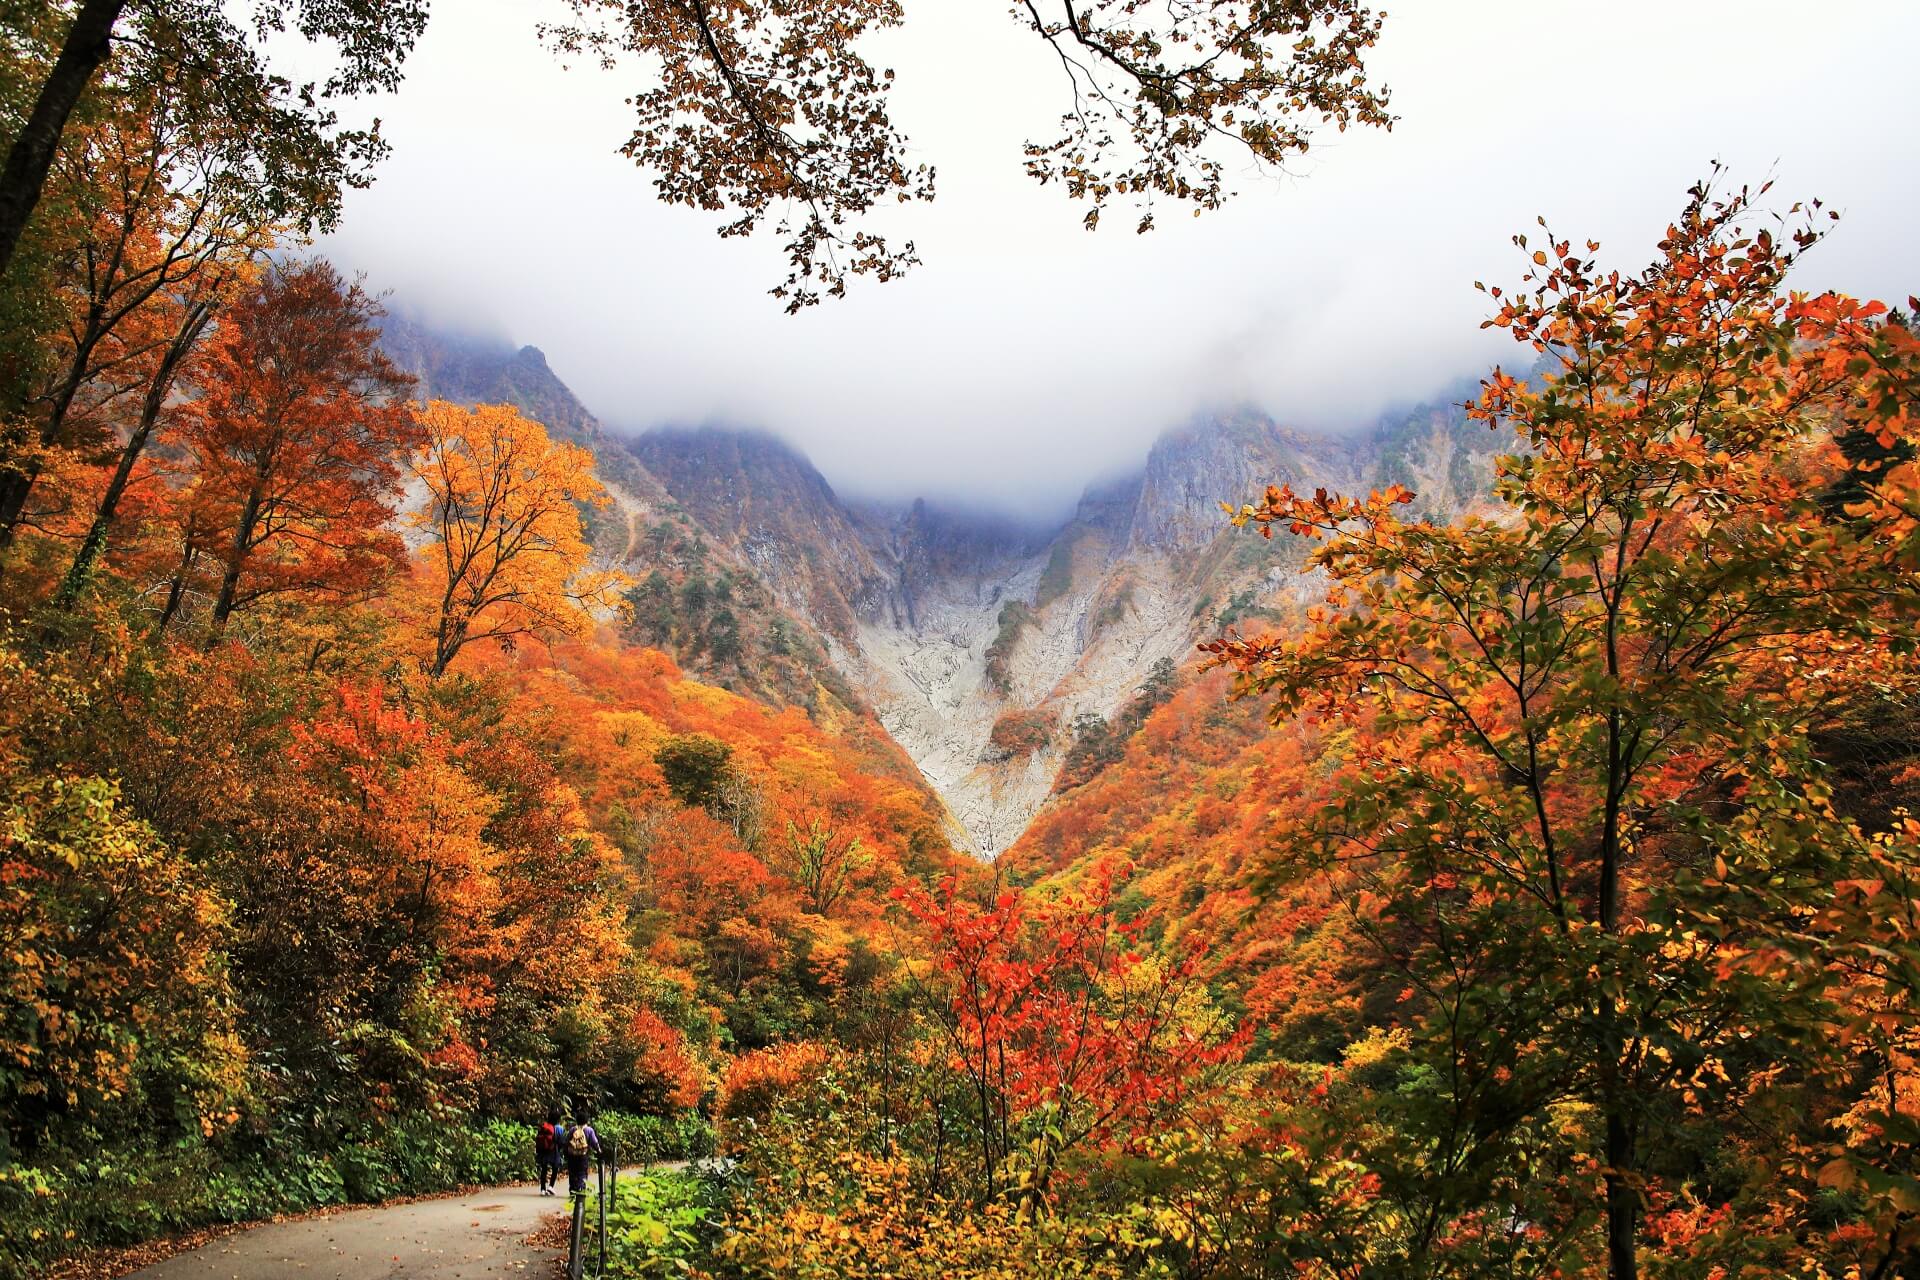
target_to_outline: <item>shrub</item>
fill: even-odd
[[[655,1163],[659,1161],[700,1159],[713,1153],[715,1146],[713,1129],[709,1121],[697,1111],[688,1110],[669,1115],[642,1115],[613,1111],[603,1113],[595,1119],[594,1126],[601,1135],[612,1139],[618,1159],[623,1164]]]
[[[728,1067],[716,1106],[716,1113],[723,1121],[764,1120],[778,1103],[823,1074],[831,1056],[826,1046],[813,1041],[797,1041],[778,1044],[736,1057]]]
[[[1053,724],[1050,716],[1043,712],[1028,710],[1010,710],[998,716],[991,729],[989,741],[992,758],[1003,760],[1029,757],[1047,746],[1052,738]]]
[[[499,1183],[526,1177],[532,1171],[534,1159],[533,1132],[528,1125],[501,1119],[493,1119],[453,1133],[460,1143],[455,1156],[458,1181],[465,1183]]]
[[[792,1168],[832,1168],[832,1174],[799,1179],[763,1160],[751,1192],[740,1199],[729,1219],[729,1233],[713,1247],[725,1275],[786,1275],[818,1280],[995,1280],[1005,1277],[1044,1276],[1051,1280],[1118,1280],[1140,1274],[1116,1242],[1120,1223],[1075,1217],[1049,1217],[1023,1222],[1015,1205],[999,1199],[980,1207],[970,1200],[953,1202],[920,1194],[909,1161],[846,1147],[824,1150],[786,1150]]]
[[[61,1125],[97,1121],[130,1104],[167,1103],[167,1131],[212,1131],[228,1118],[240,1089],[244,1053],[232,1032],[225,970],[220,957],[226,909],[198,869],[132,815],[116,784],[101,778],[10,778],[0,793],[0,980],[0,1153],[15,1145],[32,1152],[56,1115]]]
[[[334,1159],[311,1151],[282,1149],[263,1156],[250,1156],[218,1164],[209,1179],[207,1202],[209,1221],[244,1222],[312,1208],[347,1203],[351,1196]]]
[[[620,1179],[608,1222],[608,1276],[617,1278],[685,1274],[712,1248],[720,1219],[717,1186],[708,1180],[689,1174],[654,1171]]]

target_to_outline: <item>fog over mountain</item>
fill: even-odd
[[[1252,496],[1268,482],[1352,490],[1404,482],[1419,493],[1417,511],[1445,518],[1484,501],[1495,439],[1456,408],[1463,384],[1346,437],[1296,430],[1251,407],[1169,423],[1114,477],[1085,486],[1066,513],[997,514],[963,493],[899,499],[845,497],[802,449],[770,432],[717,425],[668,426],[625,438],[608,430],[534,347],[439,330],[401,313],[388,318],[382,343],[428,398],[509,402],[592,452],[612,502],[594,515],[591,537],[601,562],[622,566],[636,581],[619,625],[630,640],[661,649],[703,678],[842,727],[877,761],[909,759],[945,809],[951,841],[986,858],[1007,850],[1088,754],[1088,725],[1135,724],[1149,673],[1191,664],[1196,644],[1235,626],[1266,626],[1291,616],[1313,589],[1296,545],[1231,529],[1218,503]]]
[[[937,202],[895,212],[885,229],[917,243],[925,263],[894,284],[856,283],[851,296],[788,318],[763,291],[784,273],[776,240],[721,241],[715,217],[655,204],[648,176],[614,153],[632,126],[622,99],[643,70],[563,69],[532,35],[548,6],[474,0],[438,9],[399,98],[377,106],[396,151],[371,190],[350,196],[342,233],[320,247],[445,326],[538,343],[559,372],[613,428],[634,433],[663,423],[737,422],[773,428],[806,452],[844,495],[898,498],[930,493],[1064,515],[1087,480],[1124,469],[1170,421],[1244,404],[1313,430],[1349,430],[1509,353],[1510,343],[1477,327],[1487,308],[1472,281],[1513,281],[1523,264],[1508,238],[1545,213],[1562,235],[1600,238],[1616,263],[1636,270],[1691,183],[1719,158],[1738,182],[1777,177],[1780,204],[1816,194],[1849,216],[1805,266],[1801,284],[1899,298],[1920,287],[1920,251],[1905,228],[1920,173],[1914,132],[1900,125],[1920,19],[1913,6],[1841,3],[1815,24],[1798,5],[1670,5],[1546,6],[1515,0],[1393,6],[1374,64],[1401,120],[1391,133],[1325,134],[1294,175],[1235,174],[1240,200],[1198,220],[1162,211],[1160,231],[1138,238],[1117,209],[1097,235],[1078,228],[1083,209],[1021,173],[1021,141],[1050,132],[1064,103],[1050,54],[991,4],[910,5],[906,27],[879,40],[875,55],[899,70],[895,115],[940,176]],[[1765,66],[1765,73],[1700,75],[1699,49],[1711,47],[1718,67]]]

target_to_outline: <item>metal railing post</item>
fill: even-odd
[[[598,1266],[596,1274],[604,1276],[606,1263],[607,1180],[605,1174],[607,1163],[607,1158],[603,1139],[603,1145],[596,1163],[596,1189],[598,1201]]]
[[[585,1193],[583,1189],[578,1193],[570,1192],[572,1211],[567,1272],[569,1280],[582,1280],[585,1259],[583,1245],[583,1235],[585,1215]]]

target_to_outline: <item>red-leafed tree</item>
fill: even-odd
[[[1247,1031],[1228,1032],[1209,1006],[1197,974],[1197,951],[1173,958],[1150,957],[1137,950],[1139,926],[1118,921],[1112,908],[1115,867],[1096,867],[1086,888],[1051,901],[1004,892],[984,906],[967,899],[950,876],[936,895],[914,886],[896,894],[928,933],[937,966],[931,983],[956,1068],[965,1076],[974,1098],[983,1178],[989,1196],[1002,1192],[1018,1197],[1024,1215],[1046,1202],[1063,1157],[1079,1148],[1108,1144],[1179,1113],[1246,1049]]]
[[[211,344],[190,403],[181,411],[194,474],[189,508],[197,537],[222,568],[211,614],[211,634],[217,639],[234,611],[269,596],[294,592],[343,598],[366,595],[404,559],[404,546],[391,528],[402,465],[422,436],[402,396],[411,384],[377,348],[378,302],[324,261],[278,265],[266,272],[256,289],[234,304]]]

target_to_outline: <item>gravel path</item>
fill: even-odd
[[[139,1280],[381,1280],[479,1280],[484,1277],[550,1276],[554,1273],[553,1250],[528,1245],[525,1238],[552,1216],[564,1213],[567,1199],[541,1197],[534,1183],[481,1190],[473,1194],[388,1207],[375,1207],[303,1220],[273,1223],[236,1233],[133,1273]]]

